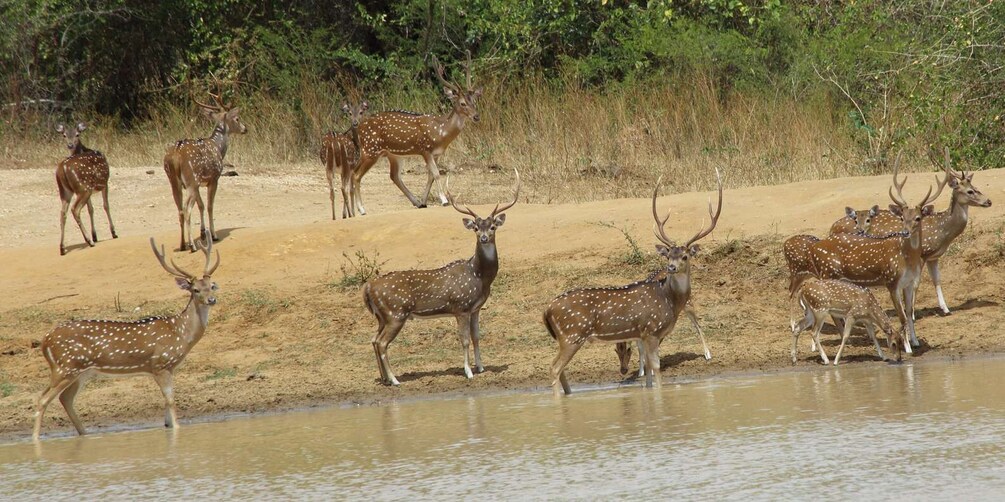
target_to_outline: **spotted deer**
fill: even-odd
[[[914,326],[914,298],[922,267],[923,218],[931,216],[933,209],[929,204],[939,196],[946,182],[937,180],[938,188],[933,197],[931,186],[919,205],[912,206],[906,202],[901,191],[906,181],[897,182],[900,154],[894,164],[893,184],[888,193],[894,203],[889,206],[891,212],[901,218],[902,237],[876,238],[861,235],[845,234],[833,235],[812,245],[810,254],[815,277],[823,279],[843,279],[857,285],[866,287],[885,286],[889,291],[899,318],[910,336],[910,344],[904,344],[908,353],[912,353],[911,346],[919,346]]]
[[[692,326],[697,333],[703,348],[703,354],[706,361],[711,360],[711,354],[708,348],[691,301],[688,301],[685,307],[684,312],[691,322]],[[620,366],[619,370],[622,375],[628,374],[632,352],[632,348],[630,342],[618,342],[615,346],[615,352],[619,360]],[[645,355],[644,347],[640,339],[636,343],[639,355],[639,369],[637,375],[639,377],[645,376]]]
[[[61,204],[60,227],[61,235],[59,249],[61,255],[65,255],[65,225],[67,212],[73,202],[71,211],[85,242],[89,247],[93,247],[97,240],[94,218],[94,208],[90,199],[93,193],[102,192],[104,209],[109,225],[112,238],[118,238],[110,214],[108,194],[109,166],[106,158],[100,151],[89,149],[81,143],[80,134],[86,129],[86,125],[82,122],[77,124],[72,132],[59,123],[55,129],[63,135],[70,155],[58,163],[55,176]],[[91,238],[89,239],[81,221],[80,213],[85,204],[88,209],[91,228]]]
[[[880,358],[887,360],[874,333],[877,327],[887,335],[888,348],[897,350],[897,362],[902,358],[900,349],[903,345],[903,328],[895,333],[887,316],[870,289],[839,280],[809,278],[802,285],[796,297],[803,311],[803,317],[798,321],[791,321],[793,344],[791,355],[793,364],[797,362],[797,345],[799,334],[803,331],[813,327],[811,351],[818,348],[824,364],[830,364],[819,338],[820,332],[828,315],[834,318],[843,318],[844,325],[841,343],[833,363],[837,366],[853,325],[857,322],[863,322]]]
[[[790,281],[789,286],[790,297],[795,295],[797,286],[805,279],[814,275],[810,258],[810,247],[821,240],[817,236],[803,234],[789,237],[783,244],[783,253],[789,272]],[[861,235],[867,235],[870,227],[871,219],[878,210],[878,205],[870,209],[857,211],[850,207],[845,207],[846,215],[840,222],[847,220],[854,224],[853,233]]]
[[[646,386],[652,388],[654,379],[657,387],[661,386],[658,349],[663,338],[672,331],[681,312],[685,310],[691,292],[690,259],[698,255],[699,247],[696,242],[710,234],[716,226],[722,207],[722,189],[721,178],[717,169],[718,205],[714,210],[709,200],[710,225],[703,228],[682,246],[676,245],[664,232],[671,213],[660,219],[656,206],[659,184],[655,188],[652,200],[652,210],[655,221],[654,232],[660,243],[655,246],[661,256],[667,259],[666,274],[661,280],[656,276],[623,286],[577,289],[568,291],[555,298],[544,312],[543,321],[550,335],[558,342],[559,350],[551,366],[552,384],[556,396],[572,393],[564,371],[571,359],[587,341],[597,341],[611,343],[641,341],[644,348]]]
[[[201,277],[183,270],[171,260],[167,263],[163,246],[159,252],[152,237],[149,242],[162,268],[175,278],[177,285],[190,294],[188,305],[181,313],[168,317],[151,317],[134,321],[85,320],[69,321],[58,326],[46,335],[41,344],[41,351],[50,368],[50,383],[37,400],[33,436],[38,441],[45,410],[54,398],[59,398],[78,434],[85,435],[85,430],[73,407],[74,399],[89,379],[99,376],[128,376],[151,375],[159,386],[165,398],[165,426],[178,428],[177,415],[173,394],[173,373],[196,343],[203,337],[208,323],[209,310],[216,302],[217,285],[210,278],[220,264],[219,251],[212,260],[212,241],[207,239],[205,246],[199,240],[196,245],[205,253],[205,265]]]
[[[878,205],[874,205],[870,209],[864,210],[856,210],[850,207],[845,208],[846,216],[838,220],[832,225],[829,234],[833,235],[839,233],[867,233],[871,230],[872,221],[881,211]]]
[[[495,231],[507,221],[504,212],[516,204],[521,186],[518,171],[512,201],[501,207],[498,203],[487,218],[481,218],[466,206],[462,205],[448,192],[448,200],[455,210],[473,218],[462,218],[465,228],[474,231],[477,237],[475,253],[471,258],[450,263],[438,269],[398,271],[372,278],[362,289],[365,306],[378,320],[378,331],[372,340],[382,383],[396,386],[400,384],[391,370],[387,352],[388,347],[398,334],[408,319],[419,317],[454,316],[458,325],[458,334],[464,354],[464,371],[467,378],[473,378],[469,360],[469,344],[473,344],[475,365],[479,373],[484,371],[480,355],[479,311],[487,300],[499,266],[495,240]]]
[[[182,139],[169,146],[164,159],[164,169],[170,183],[175,204],[177,208],[181,233],[179,250],[195,250],[195,241],[190,230],[192,209],[197,205],[200,213],[200,235],[205,234],[207,230],[206,220],[208,216],[209,235],[213,241],[218,241],[213,213],[215,200],[219,179],[223,171],[223,162],[228,149],[230,134],[247,134],[247,127],[239,120],[239,108],[225,105],[217,94],[210,93],[216,104],[211,105],[196,101],[202,110],[203,114],[216,123],[210,138]],[[204,203],[199,191],[199,187],[207,187],[207,201]]]
[[[482,93],[482,87],[472,89],[470,51],[465,66],[466,84],[464,88],[445,79],[443,66],[434,58],[436,74],[443,87],[444,92],[453,105],[450,112],[445,115],[422,114],[404,111],[389,111],[376,114],[362,121],[359,126],[360,154],[359,164],[353,175],[353,187],[356,210],[361,216],[366,214],[361,195],[360,181],[380,158],[387,157],[390,164],[390,176],[392,181],[416,208],[425,208],[434,182],[438,184],[439,196],[442,205],[448,204],[440,179],[437,161],[465,126],[468,119],[478,123],[480,117],[475,104]],[[421,199],[416,198],[400,179],[401,157],[414,155],[423,156],[427,170],[427,181],[424,193]]]
[[[958,172],[951,168],[949,152],[946,148],[944,166],[946,182],[952,190],[951,199],[948,209],[924,219],[922,224],[925,237],[922,242],[922,255],[936,290],[939,306],[943,314],[950,314],[941,285],[941,276],[939,268],[939,260],[946,252],[954,240],[963,233],[968,223],[969,207],[991,207],[992,201],[972,184],[974,173]],[[897,228],[899,223],[897,216],[888,211],[880,211],[875,216],[871,225],[877,232],[890,232]],[[832,234],[846,231],[848,225],[840,225],[840,219],[832,228]]]
[[[350,126],[345,132],[339,133],[333,131],[326,134],[322,137],[320,153],[321,162],[325,166],[332,209],[332,219],[336,220],[334,178],[337,169],[340,179],[343,202],[342,207],[342,218],[355,217],[355,209],[352,203],[352,174],[358,162],[359,156],[359,147],[358,126],[362,116],[368,108],[368,102],[365,100],[358,104],[343,103],[341,109],[350,119]]]

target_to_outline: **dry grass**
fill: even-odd
[[[802,100],[782,95],[744,94],[736,91],[724,98],[710,79],[698,75],[687,88],[654,83],[627,85],[601,92],[569,86],[564,87],[531,78],[520,83],[488,82],[479,106],[482,121],[468,126],[441,162],[446,170],[519,168],[533,190],[524,192],[528,199],[545,203],[646,196],[660,174],[675,193],[709,188],[711,166],[722,165],[729,173],[725,183],[730,187],[769,184],[869,173],[860,161],[860,147],[853,142],[846,125],[832,119],[840,115],[827,100]],[[288,172],[292,164],[315,160],[321,131],[346,127],[339,108],[343,93],[340,85],[305,78],[297,97],[280,101],[263,95],[236,98],[250,134],[235,141],[227,160],[242,169]],[[103,117],[74,117],[91,123],[84,142],[106,153],[112,166],[159,166],[166,145],[182,137],[208,136],[212,126],[198,114],[195,104],[164,103],[149,121],[126,130],[115,120]],[[0,169],[49,168],[65,152],[53,129],[56,116],[10,117],[0,127]],[[446,103],[430,88],[424,93],[398,89],[367,95],[373,110],[401,108],[427,112],[443,111]]]

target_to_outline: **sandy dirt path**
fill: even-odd
[[[370,340],[377,324],[363,307],[358,287],[343,286],[346,255],[360,253],[383,263],[381,270],[434,267],[472,253],[475,241],[452,208],[413,209],[388,180],[384,164],[363,182],[370,216],[331,222],[326,183],[318,165],[306,164],[274,169],[248,169],[221,182],[216,215],[222,265],[213,278],[221,285],[220,303],[212,315],[208,332],[177,373],[175,390],[182,419],[215,413],[272,410],[345,402],[369,402],[433,393],[547,386],[555,345],[540,323],[540,313],[551,298],[572,286],[623,284],[645,276],[645,268],[621,263],[629,248],[618,226],[630,234],[647,254],[653,249],[649,200],[633,199],[550,205],[535,203],[534,180],[524,180],[524,192],[497,235],[502,269],[482,317],[483,353],[488,372],[469,381],[463,378],[461,353],[452,319],[410,321],[389,351],[401,388],[379,386]],[[5,195],[0,218],[0,436],[19,436],[29,429],[33,400],[45,385],[48,370],[38,350],[30,347],[58,322],[70,318],[132,318],[181,310],[186,299],[155,261],[147,241],[152,236],[172,247],[178,245],[177,217],[159,165],[113,169],[112,213],[120,238],[110,241],[103,211],[96,207],[98,246],[86,249],[75,226],[67,224],[68,255],[58,256],[58,204],[51,170],[0,170]],[[823,233],[847,206],[887,205],[888,176],[852,178],[727,190],[720,225],[704,243],[695,273],[695,301],[714,358],[706,363],[691,329],[682,323],[661,350],[665,377],[790,367],[789,309],[781,241],[791,233]],[[1005,351],[1005,333],[996,328],[1005,318],[1002,306],[1005,170],[979,171],[975,181],[996,204],[971,210],[971,226],[943,261],[944,288],[954,315],[936,316],[934,291],[926,275],[919,291],[918,332],[924,343],[917,357],[957,356]],[[91,430],[117,423],[157,424],[163,402],[151,378],[93,381],[78,399],[78,412]],[[450,186],[482,212],[509,196],[511,172],[455,172]],[[669,235],[684,240],[700,226],[710,192],[661,196],[660,207],[672,209]],[[569,379],[575,383],[620,381],[612,348],[598,345],[582,350],[570,366]],[[845,359],[851,364],[876,360],[870,341],[858,335]],[[905,193],[910,201],[922,196],[934,175],[911,175]],[[48,410],[45,431],[68,431],[66,415],[56,403]],[[422,187],[425,176],[413,171],[404,180],[415,192]],[[801,344],[801,365],[817,365],[807,343]],[[178,253],[175,258],[196,267],[198,256]],[[947,193],[935,204],[940,211],[948,205]],[[836,348],[836,335],[825,343],[832,355]],[[889,308],[887,294],[877,294]]]

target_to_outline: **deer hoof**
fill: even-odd
[[[424,203],[420,204],[415,207],[422,209],[420,208],[427,208],[427,205]]]

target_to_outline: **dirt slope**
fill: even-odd
[[[206,337],[178,371],[175,387],[182,418],[229,411],[258,411],[346,401],[367,402],[436,392],[544,386],[555,345],[540,324],[540,312],[551,298],[570,287],[625,283],[645,276],[645,266],[625,265],[622,259],[629,250],[622,233],[601,223],[623,228],[649,253],[654,240],[648,199],[626,199],[567,205],[535,204],[534,180],[525,180],[522,198],[496,236],[503,267],[483,316],[483,354],[488,372],[466,382],[460,369],[461,355],[452,320],[411,321],[390,349],[391,362],[403,386],[393,389],[379,385],[369,341],[377,325],[361,303],[358,287],[343,287],[344,254],[360,253],[385,263],[382,270],[436,266],[471,254],[475,240],[452,208],[412,209],[382,173],[369,176],[363,185],[370,216],[331,222],[326,185],[317,165],[297,165],[277,174],[264,170],[224,179],[216,206],[222,264],[214,278],[223,288]],[[120,238],[110,242],[102,210],[95,208],[100,243],[86,250],[72,220],[67,225],[68,256],[58,256],[58,203],[50,170],[0,171],[6,199],[0,213],[0,435],[19,435],[29,429],[32,401],[45,385],[48,371],[37,349],[29,348],[58,321],[73,317],[131,318],[180,310],[186,299],[154,260],[147,241],[150,236],[177,247],[177,218],[159,166],[114,169],[112,211]],[[662,348],[665,377],[788,367],[789,333],[781,239],[798,232],[824,233],[847,205],[858,207],[887,203],[888,176],[727,190],[720,225],[705,243],[695,276],[695,302],[713,354],[711,363],[699,358],[700,346],[684,322]],[[971,210],[971,226],[944,260],[943,275],[952,317],[935,316],[934,291],[926,277],[919,293],[921,358],[997,352],[1005,349],[1005,334],[993,327],[1005,319],[1001,306],[1005,170],[979,172],[975,181],[996,204],[991,208]],[[158,423],[162,400],[150,378],[92,382],[78,400],[78,411],[91,430],[117,422]],[[662,196],[660,208],[673,208],[669,234],[685,240],[700,226],[710,192]],[[505,200],[512,182],[510,173],[456,173],[450,186],[478,204]],[[574,383],[618,381],[614,350],[599,345],[581,351],[569,368]],[[876,360],[870,342],[855,336],[848,362]],[[922,196],[933,175],[912,175],[905,191],[910,201]],[[57,403],[47,412],[46,431],[66,431],[69,424]],[[805,341],[800,344],[802,365],[816,365]],[[406,176],[408,186],[420,189],[425,176]],[[177,254],[176,259],[196,267],[197,255]],[[936,205],[942,210],[949,201],[945,194]],[[836,336],[826,343],[833,355]]]

